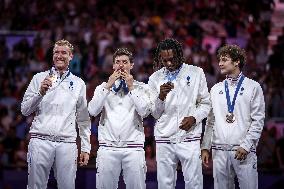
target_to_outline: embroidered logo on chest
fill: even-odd
[[[74,82],[73,84],[73,81],[70,81],[69,85],[69,89],[71,90],[75,89],[73,87]]]

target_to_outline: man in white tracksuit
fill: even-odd
[[[149,94],[144,86],[145,84],[134,80],[130,72],[133,67],[133,55],[125,48],[120,48],[113,54],[113,66],[114,72],[109,78],[108,82],[104,82],[95,89],[94,95],[88,106],[89,113],[93,116],[97,116],[100,112],[101,114],[98,130],[98,138],[100,146],[97,155],[97,174],[96,185],[97,189],[117,189],[119,176],[122,170],[127,189],[145,189],[146,187],[145,183],[146,175],[145,153],[143,148],[145,139],[142,119],[149,114],[151,104]]]
[[[47,188],[47,184],[51,168],[53,168],[59,189],[75,189],[75,180],[76,176],[78,151],[76,143],[77,134],[76,129],[76,122],[79,129],[79,135],[81,139],[81,144],[80,165],[85,165],[88,163],[90,150],[90,120],[87,108],[86,93],[86,87],[84,81],[71,73],[68,68],[69,63],[72,58],[73,47],[67,40],[60,40],[55,43],[53,51],[53,59],[54,67],[47,71],[36,74],[32,79],[24,95],[21,107],[22,114],[27,116],[35,112],[35,116],[30,131],[31,137],[28,148],[28,189],[42,189]]]
[[[244,76],[241,71],[245,63],[245,51],[236,45],[227,45],[218,50],[218,57],[221,74],[226,75],[225,80],[213,86],[210,93],[211,94],[212,108],[208,117],[204,137],[202,144],[202,159],[205,166],[208,166],[209,151],[212,146],[214,184],[214,188],[219,189],[231,189],[235,188],[234,181],[235,174],[239,182],[240,189],[258,189],[258,181],[256,147],[261,134],[264,123],[265,113],[265,106],[263,92],[259,83]]]
[[[150,76],[148,84],[151,95],[152,107],[151,112],[156,121],[155,130],[157,169],[158,189],[174,189],[176,184],[176,170],[178,162],[180,159],[185,182],[185,188],[203,189],[203,181],[200,143],[202,128],[202,120],[207,117],[210,109],[210,100],[204,73],[201,68],[194,66],[185,64],[181,44],[177,41],[173,39],[166,39],[159,43],[156,52],[154,63],[157,71]]]

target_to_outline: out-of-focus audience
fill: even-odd
[[[22,0],[0,1],[0,120],[0,167],[21,167],[26,165],[27,142],[29,138],[28,131],[33,117],[23,117],[19,111],[21,102],[24,92],[33,74],[51,67],[52,44],[56,40],[63,38],[71,41],[75,46],[74,57],[70,65],[70,69],[73,73],[82,77],[87,82],[87,96],[89,101],[94,92],[95,87],[110,75],[112,68],[112,59],[113,49],[124,46],[134,51],[135,56],[133,73],[139,81],[147,82],[149,76],[153,71],[152,67],[154,51],[158,42],[167,37],[173,37],[183,43],[185,58],[188,64],[193,64],[203,68],[210,88],[221,79],[219,73],[216,58],[216,52],[224,43],[237,43],[247,50],[247,64],[244,72],[248,76],[260,82],[265,93],[267,120],[277,117],[284,117],[284,83],[283,79],[284,55],[284,29],[276,44],[272,49],[272,54],[268,53],[269,43],[268,38],[271,26],[271,17],[274,6],[273,1],[261,0],[239,0],[235,1],[201,0],[194,1],[172,0],[157,1],[145,0],[134,1],[128,0],[117,1],[89,0],[83,2],[78,0],[42,1]],[[268,169],[278,166],[284,167],[283,138],[277,141],[272,130],[264,129],[258,148],[259,168]],[[153,130],[154,120],[150,116],[144,121],[146,137],[145,148],[148,171],[155,171],[156,167],[155,158],[155,142],[153,136]],[[90,166],[95,164],[96,152],[98,148],[97,135],[98,118],[93,118],[91,142],[92,146]]]

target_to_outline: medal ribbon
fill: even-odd
[[[245,77],[246,76],[242,75],[238,82],[234,95],[232,102],[230,100],[230,96],[229,92],[228,83],[226,79],[225,82],[225,88],[226,96],[228,111],[229,113],[233,113],[236,99],[237,97],[238,92],[243,81]]]
[[[62,78],[60,82],[59,81],[59,85],[62,81],[63,83],[63,79],[64,81],[70,74],[71,73],[69,69],[68,68],[67,73],[66,75],[66,71],[63,75],[65,74],[64,78]],[[55,68],[53,66],[49,71],[49,76],[52,76],[54,72],[56,72]],[[57,73],[56,76],[57,78]]]
[[[127,94],[129,91],[127,86],[125,80],[121,80],[121,81],[118,87],[115,86],[115,83],[112,88],[114,89],[112,90],[116,92],[116,93],[122,88],[125,94]]]
[[[181,67],[177,70],[170,72],[169,70],[166,74],[166,77],[169,82],[171,82],[175,80],[180,71],[182,66],[179,66]]]

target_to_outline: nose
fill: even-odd
[[[173,63],[169,60],[167,60],[166,63],[167,66],[171,66],[172,64]]]

